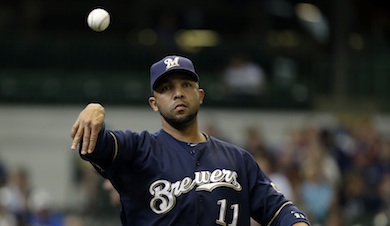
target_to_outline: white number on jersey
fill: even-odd
[[[220,208],[219,217],[216,221],[217,224],[222,226],[226,226],[226,218],[227,208],[226,210],[227,205],[227,201],[226,199],[222,199],[217,202],[217,204],[221,206]],[[231,210],[233,210],[233,217],[232,222],[227,226],[235,226],[237,225],[239,209],[239,205],[237,204],[232,204],[230,207]]]

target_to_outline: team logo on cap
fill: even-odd
[[[170,69],[171,68],[176,66],[180,66],[179,61],[179,57],[175,57],[174,59],[170,58],[165,59],[164,62],[166,65],[166,70]]]

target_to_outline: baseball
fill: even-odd
[[[105,10],[101,8],[96,8],[91,11],[88,16],[87,19],[88,26],[93,30],[97,32],[99,32],[103,31],[109,26],[110,22],[110,17],[109,13]]]

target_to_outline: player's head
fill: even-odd
[[[190,78],[194,80],[194,81],[198,83],[199,81],[199,77],[195,70],[194,66],[191,60],[183,56],[171,55],[172,56],[167,56],[152,65],[150,69],[150,89],[152,94],[157,85],[162,78],[166,76],[175,72],[181,72],[190,75]]]
[[[150,83],[152,95],[149,99],[149,103],[153,110],[160,113],[164,122],[175,128],[184,127],[196,121],[197,112],[204,99],[204,90],[199,87],[199,76],[195,71],[191,60],[180,56],[167,56],[151,66],[151,72]]]

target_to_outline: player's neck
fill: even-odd
[[[163,121],[162,128],[163,130],[172,136],[176,139],[184,142],[193,143],[197,143],[204,142],[206,141],[206,137],[199,131],[197,120],[194,120],[192,123],[186,126],[181,128],[177,128],[173,127],[167,123]]]

